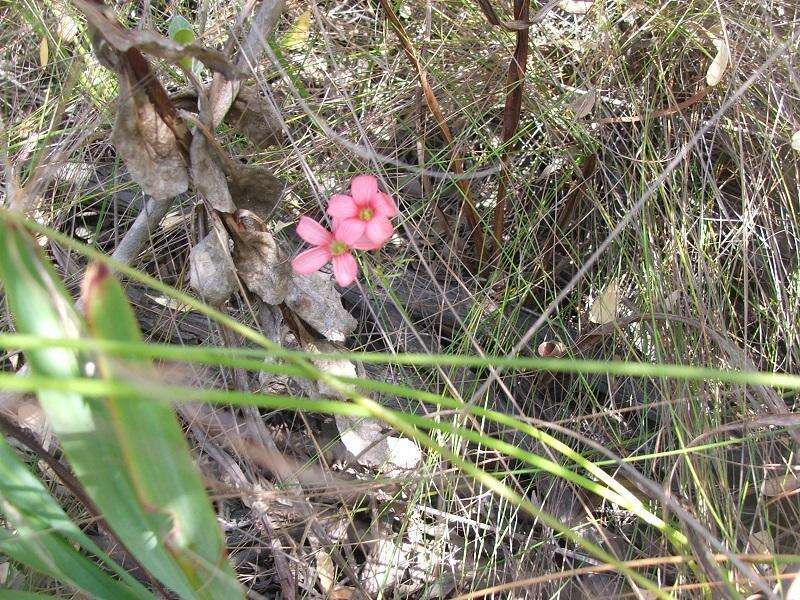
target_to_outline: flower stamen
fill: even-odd
[[[349,250],[347,245],[345,243],[338,240],[333,240],[330,245],[330,249],[332,256],[339,256],[345,253]]]

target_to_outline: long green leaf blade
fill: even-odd
[[[201,597],[214,598],[241,598],[241,591],[225,554],[222,536],[200,475],[193,462],[190,451],[174,412],[167,403],[151,399],[144,393],[134,398],[118,399],[113,394],[108,397],[108,408],[126,466],[141,504],[169,519],[172,526],[166,544]],[[139,342],[141,338],[139,327],[122,288],[104,264],[96,263],[86,271],[83,296],[89,333],[95,339]],[[96,359],[103,378],[110,381],[134,372],[145,378],[152,374],[153,366],[147,361],[123,362],[101,355]]]
[[[115,533],[128,549],[150,573],[180,595],[187,598],[196,597],[184,573],[164,547],[163,541],[169,533],[169,521],[158,515],[150,514],[138,503],[132,482],[124,469],[124,462],[107,407],[102,399],[86,400],[80,394],[62,389],[36,390],[41,404],[76,475]],[[80,321],[65,290],[50,266],[41,256],[30,236],[10,221],[5,213],[0,218],[0,276],[17,331],[52,338],[78,338],[81,330]],[[48,347],[27,351],[26,357],[33,373],[60,379],[71,378],[81,375],[81,366],[76,352],[64,348]]]
[[[30,472],[2,436],[0,436],[0,507],[7,523],[15,528],[15,534],[5,533],[0,541],[0,550],[32,568],[38,570],[94,597],[127,600],[139,600],[153,597],[145,588],[128,575],[95,545],[73,522],[47,491],[40,481]],[[97,565],[77,551],[72,544],[76,544],[102,559],[104,563],[125,579],[125,583],[112,578]]]

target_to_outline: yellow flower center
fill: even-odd
[[[331,244],[330,249],[332,256],[338,256],[343,254],[348,251],[347,245],[343,242],[335,240]]]
[[[370,208],[363,208],[359,213],[359,218],[364,221],[368,221],[373,218],[374,213],[372,209]]]

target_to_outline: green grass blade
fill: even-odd
[[[761,385],[800,391],[800,374],[729,370],[673,364],[655,364],[634,362],[503,356],[478,356],[443,354],[409,354],[367,353],[314,353],[313,359],[342,359],[382,364],[400,364],[426,366],[502,367],[506,368],[590,374],[610,374],[622,376],[671,378],[680,380],[707,381],[745,385]],[[305,361],[312,356],[307,353],[287,350],[278,346],[259,332],[190,295],[130,266],[118,261],[87,245],[53,229],[30,220],[16,213],[0,208],[0,217],[52,239],[88,258],[102,262],[115,271],[127,276],[206,316],[264,349],[253,351],[254,355]],[[227,349],[215,349],[224,353]],[[209,348],[202,351],[213,351]]]
[[[134,398],[143,393],[143,388],[153,397],[167,401],[184,398],[204,402],[244,406],[257,406],[268,409],[294,410],[381,419],[454,464],[476,480],[529,513],[541,519],[545,524],[585,549],[597,558],[614,565],[649,589],[653,590],[653,584],[640,575],[627,568],[607,553],[562,524],[554,517],[543,512],[500,481],[474,464],[461,458],[432,441],[430,437],[416,429],[436,429],[470,438],[476,432],[468,433],[461,429],[432,421],[421,416],[402,413],[388,409],[362,396],[355,396],[356,403],[338,400],[327,400],[268,394],[260,394],[222,390],[207,390],[165,385],[138,380],[133,383],[120,381],[109,382],[80,378],[68,380],[57,380],[41,377],[16,377],[0,373],[0,389],[19,391],[60,386],[89,396],[101,396],[114,395],[120,398]],[[483,443],[492,444],[490,437],[477,434]],[[329,378],[325,381],[330,385],[341,385]]]
[[[190,451],[174,412],[168,404],[143,395],[121,399],[111,394],[107,400],[108,409],[125,464],[140,504],[152,512],[162,514],[170,523],[170,534],[164,542],[201,598],[232,598],[243,596],[226,556],[221,532],[200,475],[193,462]],[[121,286],[104,265],[95,262],[87,271],[84,283],[84,303],[89,334],[95,339],[140,342],[141,338],[139,327]],[[96,360],[103,379],[113,381],[133,371],[145,377],[154,367],[147,361],[121,363],[100,353]]]
[[[425,367],[444,366],[475,368],[501,367],[516,371],[547,371],[575,374],[600,374],[627,377],[658,378],[691,381],[727,383],[737,385],[759,385],[788,390],[800,390],[800,374],[723,369],[675,364],[588,360],[581,359],[492,356],[471,356],[459,354],[391,354],[354,352],[310,353],[279,348],[262,349],[254,348],[227,348],[196,346],[182,346],[158,343],[99,341],[80,339],[52,339],[25,335],[0,333],[0,348],[38,349],[53,344],[72,349],[104,351],[115,355],[142,358],[157,358],[266,371],[301,377],[304,370],[285,364],[263,363],[264,358],[279,359],[347,360],[357,362]]]
[[[107,407],[101,399],[88,402],[77,392],[56,388],[36,390],[42,407],[48,418],[77,477],[119,539],[150,573],[174,591],[187,598],[194,598],[195,594],[185,575],[164,547],[163,541],[170,532],[168,520],[148,512],[137,501],[133,485],[124,469],[124,462]],[[73,310],[69,297],[50,266],[40,255],[32,239],[26,232],[4,218],[0,217],[0,276],[17,331],[44,337],[77,338],[80,332],[80,320]],[[26,357],[33,373],[59,379],[75,377],[81,374],[81,366],[76,352],[64,348],[48,347],[27,352]]]
[[[7,523],[15,528],[15,534],[6,533],[0,541],[0,550],[22,563],[59,580],[94,597],[127,600],[154,598],[147,590],[126,573],[92,542],[70,519],[35,476],[29,471],[4,438],[0,435],[0,508]],[[124,583],[113,578],[85,556],[81,554],[74,548],[76,544],[101,559],[106,566],[112,569],[124,579]]]
[[[309,356],[293,355],[277,346],[258,332],[185,293],[179,291],[150,276],[110,258],[90,247],[48,227],[30,221],[19,215],[9,213],[7,218],[34,231],[47,236],[85,256],[101,261],[124,274],[194,309],[263,348],[265,353],[277,357],[286,358],[312,378],[326,377],[308,363]],[[651,365],[641,363],[532,359],[528,368],[565,372],[601,373],[605,372],[623,375],[672,378],[698,380],[712,380],[731,383],[767,385],[789,389],[800,389],[800,378],[785,373],[766,373],[731,371],[686,367],[682,365]],[[484,363],[512,367],[511,362],[519,359],[504,357],[492,357],[485,359],[481,357],[405,355],[399,357],[391,355],[349,355],[348,359],[387,363],[398,362],[421,365],[450,364],[466,366],[480,361]],[[296,403],[298,410],[312,410],[311,404],[298,399],[282,405],[276,398],[273,408],[286,408]],[[197,400],[213,401],[214,391],[204,391]],[[327,380],[337,390],[344,389],[341,382],[327,376]],[[261,405],[272,404],[260,396],[259,401]],[[518,368],[522,368],[524,360],[519,360]],[[242,399],[251,402],[252,398]],[[15,382],[12,386],[21,385]]]
[[[498,479],[485,471],[475,464],[439,444],[407,421],[404,414],[392,411],[364,396],[356,396],[354,400],[356,404],[368,410],[373,418],[381,419],[402,433],[415,440],[461,470],[486,488],[517,506],[569,540],[585,549],[597,558],[615,566],[618,571],[625,574],[660,599],[671,597],[643,575],[626,566],[612,555],[571,528],[561,523],[559,519],[541,509]]]

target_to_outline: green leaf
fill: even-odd
[[[171,407],[142,393],[134,398],[117,399],[112,393],[107,400],[112,423],[121,448],[126,470],[130,475],[140,504],[149,508],[150,512],[160,514],[171,524],[166,546],[183,569],[199,596],[210,598],[241,598],[241,591],[225,553],[222,535],[200,475],[195,466],[179,423]],[[87,325],[92,339],[141,342],[141,333],[124,291],[105,265],[95,263],[87,269],[83,288]],[[109,381],[143,378],[150,380],[158,379],[150,361],[128,361],[124,363],[100,354],[96,359],[102,377]]]
[[[170,20],[168,30],[169,37],[178,43],[184,46],[193,43],[196,38],[192,25],[181,15],[176,14]],[[180,60],[179,64],[188,70],[192,70],[193,59],[188,57]]]
[[[153,597],[147,590],[113,561],[80,530],[47,491],[39,480],[29,471],[4,438],[0,435],[0,507],[7,523],[16,529],[16,534],[5,531],[0,532],[0,550],[23,564],[57,579],[94,597],[101,598],[140,599]],[[125,582],[114,579],[94,563],[75,549],[73,545],[78,545],[99,558],[108,567],[115,571]]]
[[[195,36],[192,25],[181,15],[175,14],[170,20],[168,31],[168,34],[170,38],[182,45],[186,45],[195,42]]]
[[[125,464],[107,405],[102,399],[86,400],[77,393],[62,389],[38,390],[40,403],[49,420],[76,475],[119,539],[150,573],[174,591],[187,598],[197,597],[186,576],[166,549],[163,540],[170,534],[170,522],[161,515],[153,514],[138,502],[133,483],[124,468]],[[3,214],[0,218],[0,277],[4,284],[5,294],[17,331],[47,337],[78,338],[82,326],[65,290],[50,266],[40,255],[31,237]],[[48,347],[26,352],[26,357],[33,373],[60,379],[73,378],[81,374],[81,365],[75,351],[63,348]]]

